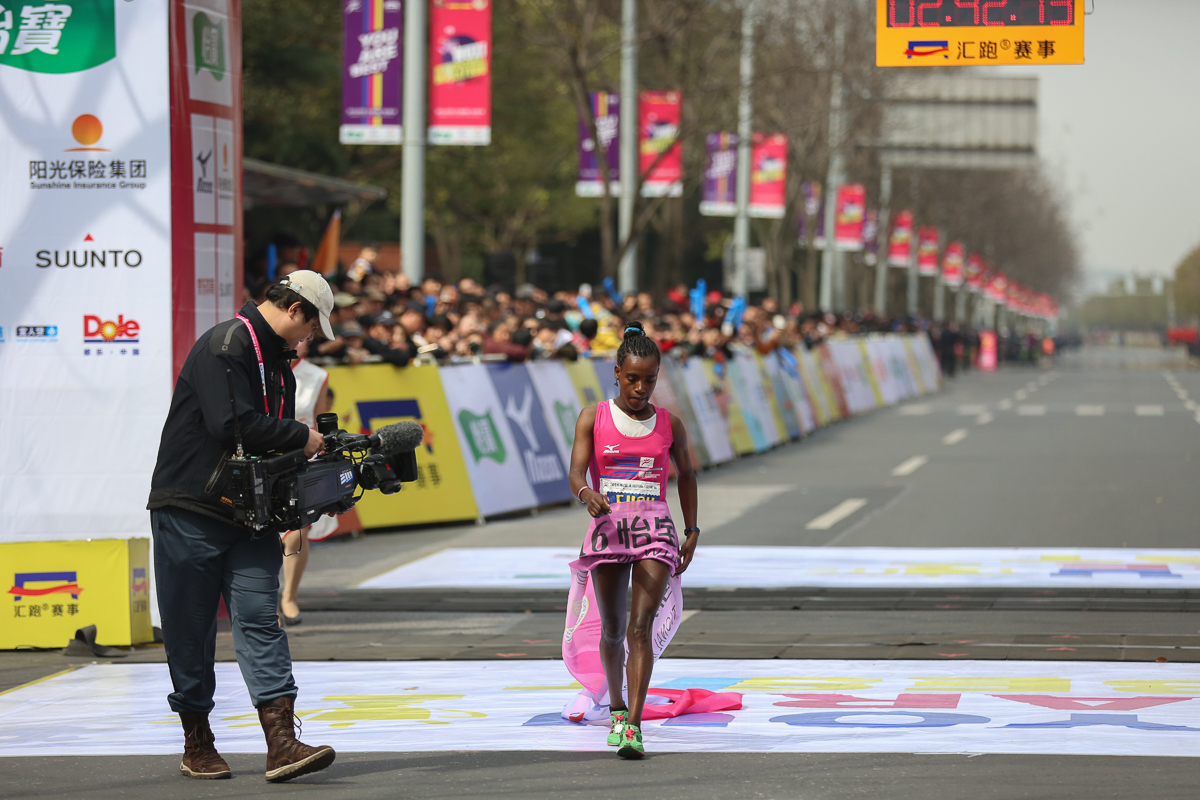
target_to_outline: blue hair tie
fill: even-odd
[[[644,331],[634,326],[629,326],[624,329],[624,333],[627,333],[632,330],[636,331],[640,334],[644,335]]]

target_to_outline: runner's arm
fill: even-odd
[[[587,473],[594,449],[594,436],[593,431],[595,423],[596,409],[593,405],[582,410],[577,421],[569,474],[570,487],[575,496],[587,505],[589,513],[594,517],[602,516],[611,512],[607,497],[587,487]]]
[[[686,429],[681,420],[672,414],[671,423],[673,440],[670,451],[670,456],[676,467],[679,498],[686,528],[695,527],[697,522],[697,482],[690,456]],[[687,569],[694,555],[699,536],[697,532],[691,531],[680,544],[680,565],[674,574],[678,576]]]

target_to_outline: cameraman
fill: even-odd
[[[223,495],[231,474],[227,462],[236,450],[227,370],[232,372],[234,402],[246,455],[302,449],[309,458],[324,449],[322,436],[294,418],[296,383],[289,364],[295,347],[319,330],[333,339],[328,317],[334,305],[333,293],[324,278],[313,271],[297,271],[268,288],[263,304],[247,303],[233,320],[221,323],[200,336],[180,371],[163,431],[149,499],[154,547],[155,577],[165,648],[174,691],[167,697],[171,708],[181,716],[185,737],[181,773],[193,778],[230,778],[230,768],[217,752],[208,720],[215,689],[214,659],[219,598],[223,597],[231,619],[237,660],[267,740],[266,780],[278,782],[328,767],[335,759],[332,747],[311,748],[296,739],[293,714],[296,692],[287,640],[275,614],[282,555],[278,535],[268,534],[255,539],[251,530],[234,522],[231,501]]]

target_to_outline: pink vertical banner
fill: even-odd
[[[863,250],[863,229],[865,217],[865,204],[866,190],[864,184],[848,184],[840,187],[837,194],[837,203],[835,209],[835,244],[838,249],[848,251]]]
[[[893,226],[888,248],[887,258],[890,265],[902,267],[907,267],[911,265],[913,250],[913,215],[911,211],[905,210],[897,213]]]
[[[676,91],[644,91],[639,94],[639,173],[644,176],[641,194],[647,197],[669,196],[674,197],[682,196],[682,151],[679,136],[679,127],[681,120],[681,94]]]
[[[952,242],[947,245],[942,264],[942,277],[944,283],[947,287],[956,288],[963,284],[964,255],[964,249],[961,242]]]
[[[756,133],[752,135],[749,215],[753,217],[780,219],[785,215],[786,200],[787,137],[783,134],[766,134]]]
[[[429,105],[428,140],[431,144],[452,145],[490,145],[492,37],[492,0],[429,0]]]
[[[920,226],[918,232],[917,255],[917,262],[918,274],[922,276],[937,276],[939,268],[938,262],[939,248],[939,232],[937,228],[932,226]]]
[[[983,285],[983,266],[982,261],[979,255],[971,252],[967,257],[964,269],[965,273],[965,285],[969,292],[981,292]]]

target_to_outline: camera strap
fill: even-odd
[[[239,313],[234,317],[244,323],[248,331],[253,344],[257,359],[264,400],[264,406],[267,416],[271,415],[269,404],[265,374],[265,365],[260,346],[253,326],[249,320]],[[280,399],[279,418],[283,419],[283,397],[285,386],[284,377],[280,374]]]

